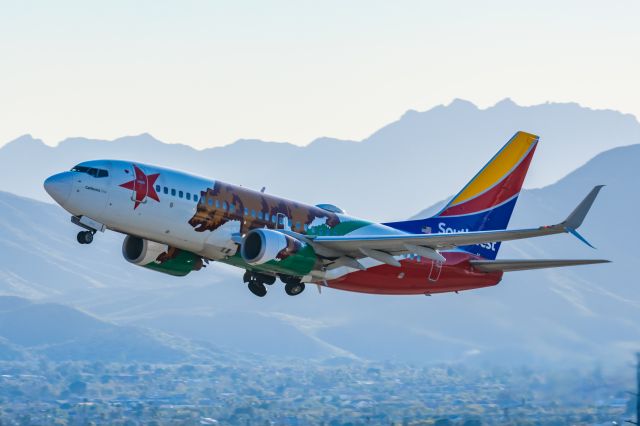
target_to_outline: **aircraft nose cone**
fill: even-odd
[[[63,205],[69,198],[71,194],[72,184],[71,180],[67,173],[61,173],[51,176],[45,180],[43,185],[46,191],[58,204]]]

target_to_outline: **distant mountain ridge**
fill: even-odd
[[[424,112],[408,111],[398,120],[383,127],[361,142],[320,137],[305,147],[257,140],[240,140],[227,146],[199,151],[184,145],[162,143],[148,134],[124,137],[111,141],[70,138],[51,148],[28,134],[0,147],[0,189],[49,202],[42,188],[43,178],[88,159],[113,158],[163,165],[254,188],[265,186],[269,192],[310,203],[330,202],[342,207],[352,214],[376,220],[391,220],[405,218],[455,192],[518,130],[525,130],[541,135],[541,142],[526,182],[528,188],[552,183],[606,149],[640,142],[640,125],[634,116],[609,110],[593,110],[574,103],[550,103],[525,107],[506,99],[489,108],[481,109],[470,102],[458,99],[445,106],[441,105]]]
[[[178,349],[171,347],[140,328],[119,326],[105,322],[70,307],[51,303],[33,303],[23,298],[8,296],[0,296],[0,351],[0,359],[22,359],[29,356],[40,355],[55,360],[80,360],[116,362],[144,361],[149,362],[174,362],[187,359],[188,354]]]

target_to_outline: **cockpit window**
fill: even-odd
[[[108,171],[109,170],[86,167],[87,166],[76,165],[70,170],[76,172],[85,173],[97,178],[101,178],[110,176],[109,175]]]

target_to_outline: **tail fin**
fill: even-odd
[[[431,218],[391,223],[385,225],[411,233],[439,233],[506,229],[514,208],[538,141],[538,136],[524,132],[517,132],[507,143],[440,212]],[[465,250],[488,259],[495,259],[500,243],[492,243],[461,247]]]

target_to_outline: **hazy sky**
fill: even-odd
[[[239,138],[256,138],[304,144],[321,135],[360,140],[409,109],[424,110],[459,96],[486,107],[507,96],[524,105],[548,101],[575,101],[590,107],[616,109],[640,116],[640,1],[386,1],[112,1],[15,1],[0,1],[0,144],[28,132],[50,144],[73,135],[108,139],[147,131],[162,140],[202,147],[228,144]]]

